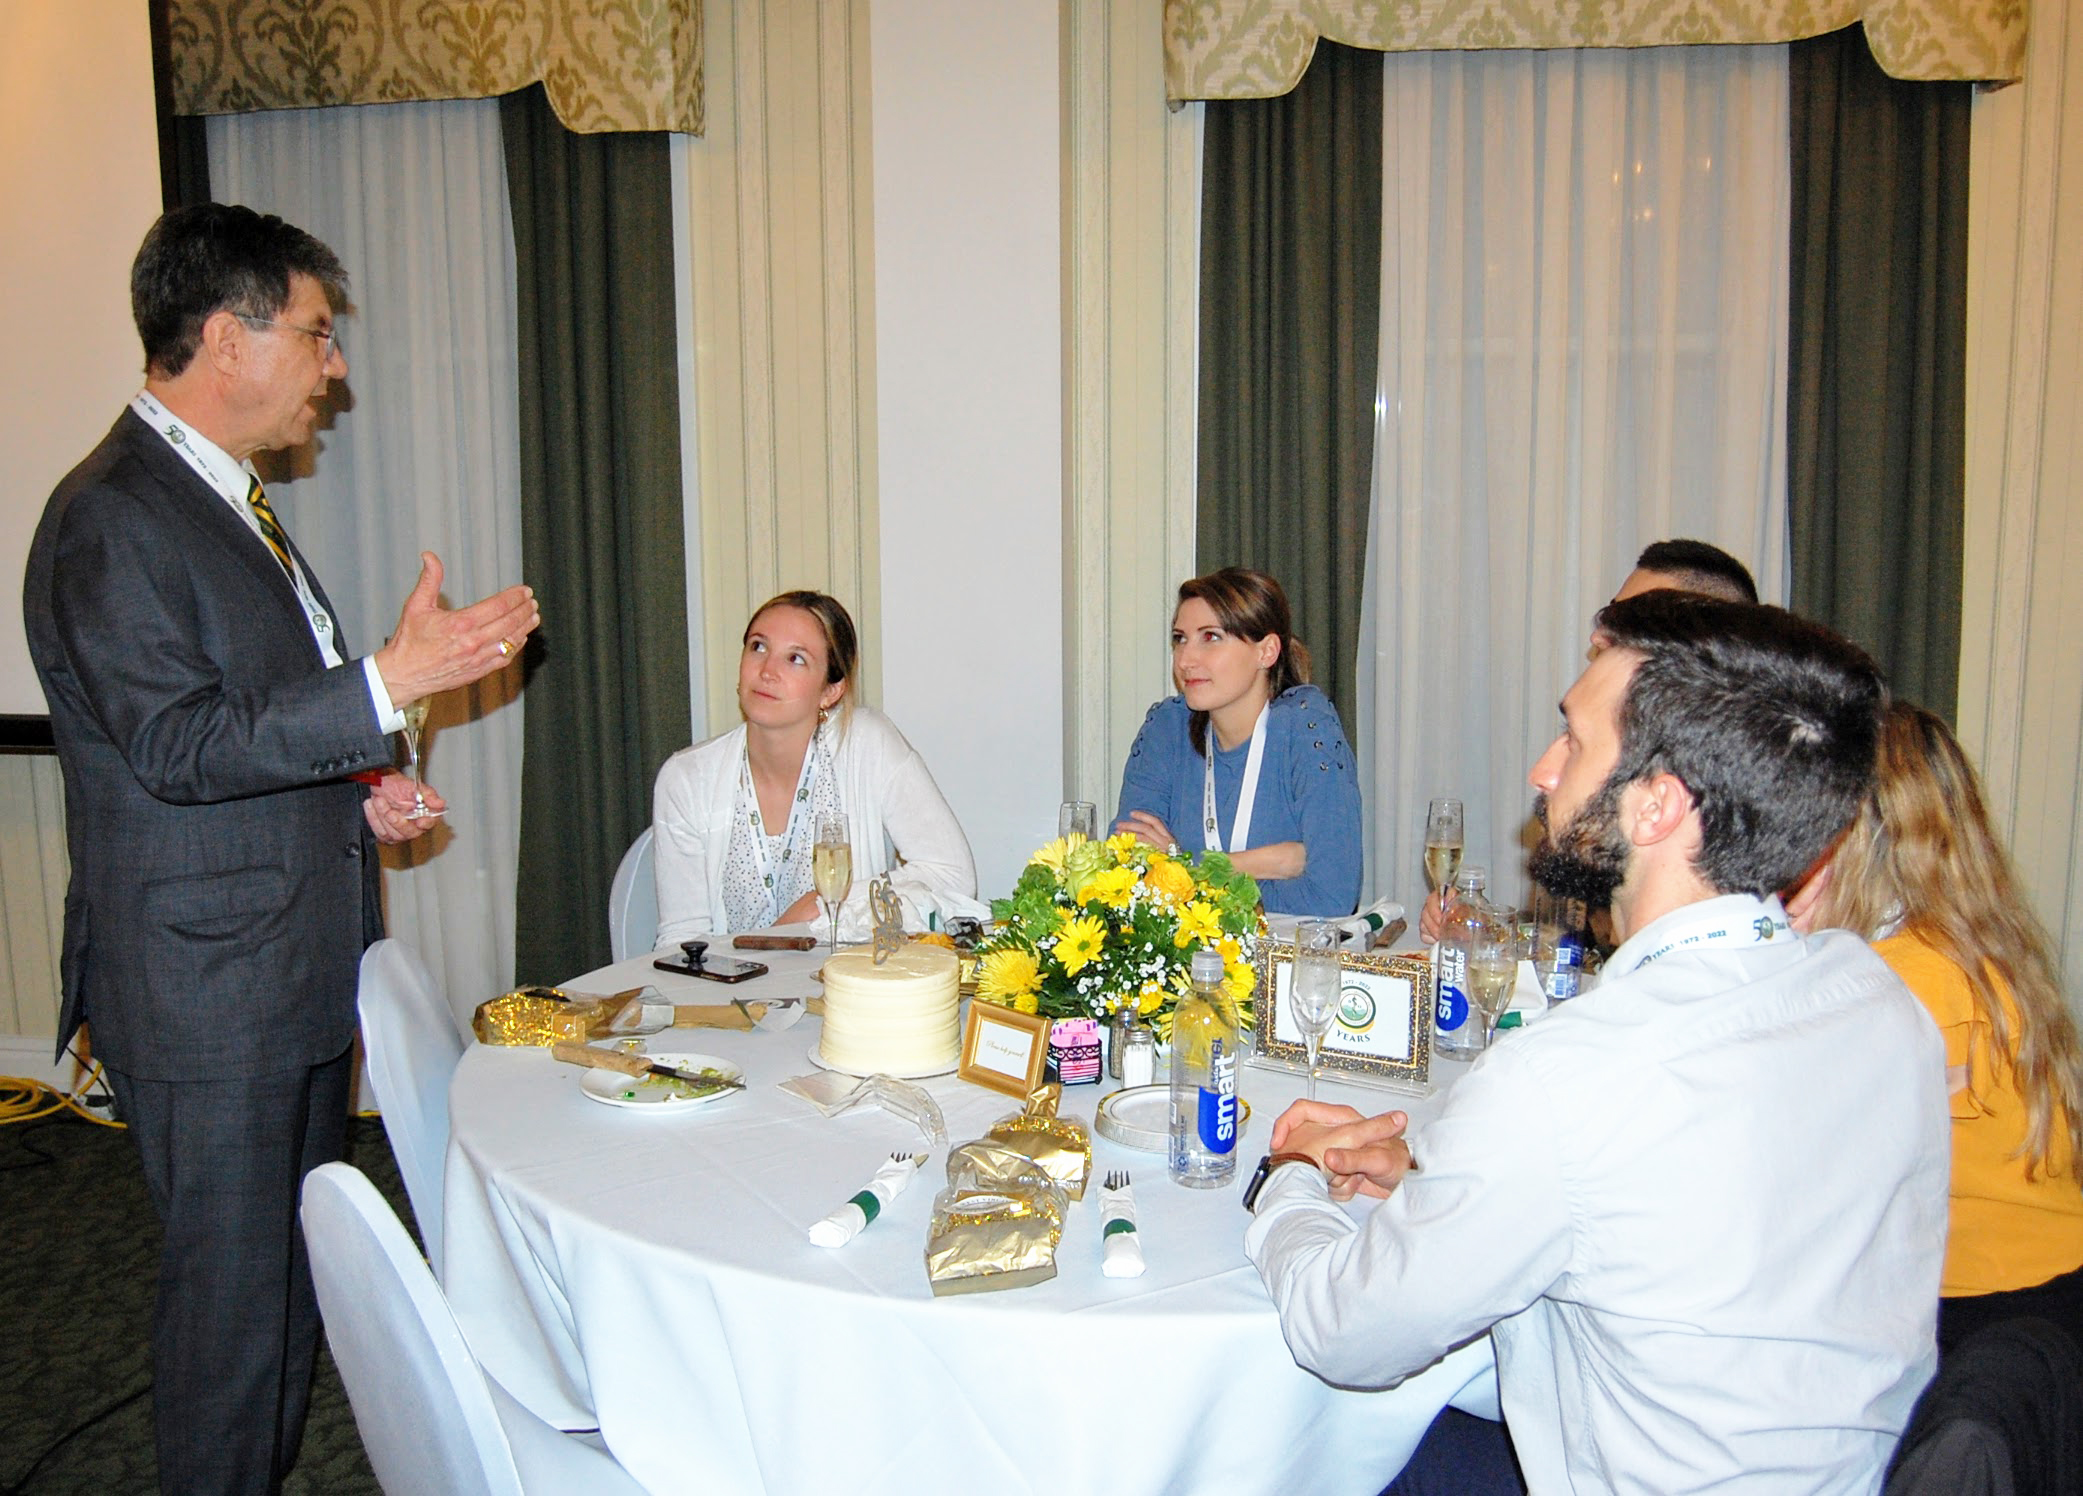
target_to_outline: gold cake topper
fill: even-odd
[[[901,901],[894,891],[889,877],[885,874],[876,877],[870,882],[869,897],[873,930],[873,964],[879,967],[906,942]]]

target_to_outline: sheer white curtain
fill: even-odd
[[[343,398],[311,449],[291,454],[289,481],[270,483],[272,503],[323,579],[354,649],[366,654],[390,632],[418,570],[418,551],[434,550],[446,564],[445,596],[459,606],[521,578],[513,244],[496,100],[286,111],[213,118],[207,127],[213,196],[279,214],[331,245],[350,272],[355,307],[340,323],[349,372]],[[448,820],[409,848],[386,851],[388,932],[414,943],[460,1007],[504,990],[512,975],[522,739],[517,669],[468,691],[438,698],[428,736],[425,776],[449,799]]]
[[[1451,794],[1466,801],[1468,861],[1491,867],[1493,897],[1520,897],[1531,795],[1524,778],[1558,724],[1556,702],[1583,664],[1589,623],[1649,540],[1684,535],[1718,543],[1754,568],[1768,601],[1785,597],[1784,414],[1789,184],[1785,49],[1694,47],[1635,51],[1404,54],[1386,57],[1382,332],[1376,463],[1357,705],[1371,888],[1422,897],[1420,855],[1426,799]]]

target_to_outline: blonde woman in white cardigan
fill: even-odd
[[[761,605],[744,631],[738,681],[739,727],[674,755],[661,770],[654,789],[654,849],[661,945],[705,934],[814,921],[821,912],[812,886],[812,852],[819,818],[843,813],[850,827],[855,883],[841,909],[841,934],[857,939],[866,929],[866,883],[886,871],[905,905],[908,927],[924,929],[928,915],[978,914],[974,863],[966,838],[917,752],[885,716],[852,700],[859,651],[853,622],[842,604],[820,592],[791,590]]]

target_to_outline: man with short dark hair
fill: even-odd
[[[146,383],[99,446],[57,485],[34,537],[24,583],[24,617],[64,776],[70,873],[64,933],[60,1048],[88,1020],[165,1230],[153,1329],[155,1437],[161,1489],[183,1494],[277,1490],[300,1442],[319,1323],[295,1212],[303,1174],[342,1153],[359,956],[381,930],[375,843],[405,841],[427,829],[411,783],[389,768],[400,705],[476,680],[508,663],[539,620],[531,592],[516,586],[461,611],[440,607],[441,565],[431,552],[388,644],[354,658],[315,574],[274,513],[248,459],[310,440],[327,383],[347,372],[334,325],[346,279],[333,251],[301,230],[243,207],[212,204],[167,213],[149,231],[132,270],[132,307],[146,356]]]
[[[1935,1304],[1947,1215],[1948,1127],[1942,1048],[1914,999],[1860,940],[1796,936],[1773,892],[1794,879],[1849,818],[1870,775],[1883,689],[1876,667],[1852,645],[1783,611],[1658,591],[1608,605],[1598,621],[1611,640],[1563,698],[1564,729],[1531,773],[1545,835],[1531,867],[1553,891],[1611,904],[1621,943],[1595,989],[1488,1050],[1407,1144],[1400,1112],[1365,1120],[1349,1108],[1300,1102],[1279,1120],[1247,1247],[1276,1302],[1296,1360],[1339,1385],[1385,1386],[1488,1328],[1494,1336],[1503,1408],[1527,1482],[1536,1490],[1871,1492],[1935,1360]],[[1358,1224],[1335,1203],[1358,1191],[1387,1198]]]
[[[1738,559],[1715,545],[1694,539],[1676,538],[1651,542],[1639,555],[1634,569],[1615,594],[1614,601],[1626,600],[1643,592],[1667,588],[1733,602],[1758,603],[1759,596],[1752,574]]]

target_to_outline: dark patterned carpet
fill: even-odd
[[[0,1127],[0,1224],[5,1246],[0,1288],[0,1496],[67,1496],[84,1492],[144,1496],[157,1490],[151,1428],[149,1330],[160,1233],[129,1136],[67,1115]],[[284,1487],[287,1496],[374,1496],[379,1492],[331,1358],[322,1349],[300,1458]],[[368,1174],[410,1226],[412,1217],[379,1119],[351,1120],[347,1160]]]

